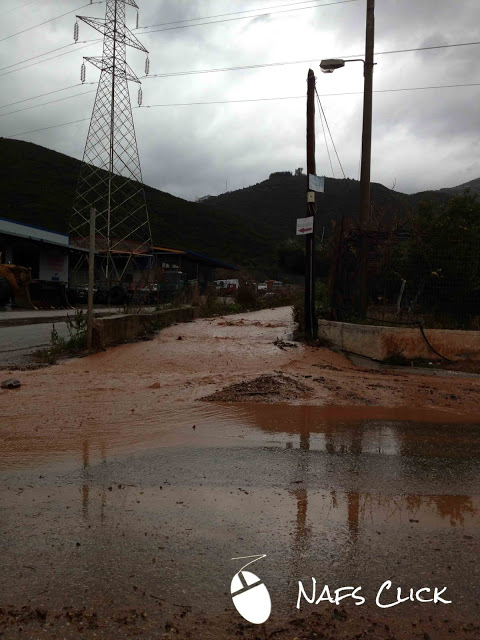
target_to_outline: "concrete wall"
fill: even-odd
[[[404,328],[362,325],[347,323],[319,320],[319,337],[327,338],[335,346],[345,351],[355,353],[379,360],[383,360],[395,354],[400,354],[407,358],[423,358],[431,360],[438,359],[434,352],[429,348],[419,328]],[[471,359],[480,360],[480,331],[471,331],[426,329],[425,333],[431,345],[442,355],[452,360]]]
[[[93,327],[93,346],[96,348],[105,348],[112,345],[128,342],[153,331],[179,322],[191,322],[198,314],[198,310],[194,307],[186,307],[177,309],[169,309],[147,314],[135,314],[111,316],[95,320]]]

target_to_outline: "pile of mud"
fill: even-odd
[[[248,381],[227,386],[223,389],[201,399],[202,401],[223,402],[266,402],[271,401],[280,402],[284,400],[292,400],[306,397],[311,388],[299,382],[293,378],[282,374],[274,375],[263,375]]]

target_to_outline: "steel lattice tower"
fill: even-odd
[[[135,0],[106,0],[106,20],[77,16],[81,20],[104,35],[103,56],[84,58],[101,72],[83,158],[70,225],[71,244],[88,247],[90,208],[95,207],[97,212],[96,227],[97,249],[106,252],[105,276],[111,279],[116,270],[111,256],[114,251],[143,252],[151,242],[151,235],[129,91],[128,80],[142,84],[126,61],[127,45],[149,54],[145,48],[125,25],[126,4],[138,9]]]

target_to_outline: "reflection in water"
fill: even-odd
[[[358,407],[307,407],[300,405],[286,405],[190,403],[180,406],[177,402],[142,416],[132,412],[119,416],[103,413],[87,420],[60,425],[54,421],[48,422],[32,434],[27,427],[9,432],[0,451],[0,462],[4,468],[19,468],[65,461],[69,463],[81,451],[85,441],[89,441],[91,463],[105,457],[99,446],[99,441],[104,443],[110,457],[168,446],[218,447],[223,446],[257,446],[260,441],[286,446],[299,436],[305,418],[303,413],[308,412],[308,427],[309,449],[331,453],[356,455],[371,453],[405,457],[420,456],[458,458],[480,458],[480,428],[458,416],[441,412],[398,408]],[[453,428],[451,422],[461,424],[461,428]],[[199,427],[195,432],[190,428],[194,423]]]
[[[346,491],[331,490],[319,496],[310,486],[309,473],[313,465],[326,463],[325,458],[319,458],[312,449],[312,436],[323,436],[323,450],[333,458],[333,465],[337,456],[345,456],[343,467],[345,484],[355,485],[361,473],[360,464],[364,453],[393,453],[391,464],[400,473],[407,471],[400,464],[402,457],[409,458],[418,454],[419,439],[412,424],[396,423],[378,425],[360,421],[355,424],[341,425],[329,420],[319,420],[313,407],[290,407],[295,415],[294,425],[299,441],[292,482],[295,487],[288,490],[296,502],[296,522],[292,545],[292,577],[301,574],[302,561],[312,549],[312,539],[319,527],[329,520],[345,525],[344,549],[348,557],[355,557],[358,538],[374,529],[393,529],[413,523],[428,527],[444,527],[446,521],[453,527],[476,523],[480,510],[478,500],[468,496],[406,494],[402,495],[375,494],[352,490]],[[246,413],[260,429],[279,432],[284,428],[289,435],[293,435],[293,420],[273,420],[268,407],[247,407]],[[437,441],[437,455],[444,454],[444,447]],[[433,425],[423,426],[422,432],[429,431],[434,434]],[[289,439],[285,444],[286,449],[296,449]],[[436,438],[432,435],[429,446]]]
[[[88,477],[89,475],[89,443],[88,439],[83,441],[82,456],[82,462],[84,481],[82,485],[82,512],[85,519],[89,518],[88,517],[89,491]]]
[[[443,520],[448,518],[452,527],[458,524],[462,526],[465,524],[465,515],[473,516],[479,512],[478,508],[474,507],[472,497],[468,496],[452,496],[446,495],[430,496],[409,495],[405,497],[408,511],[413,512],[420,511],[426,504],[430,507],[435,507],[436,511]]]
[[[90,464],[90,440],[84,439],[82,446],[82,467],[83,481],[81,493],[82,493],[82,512],[84,519],[88,519],[89,511],[90,485],[91,481]],[[105,521],[106,495],[106,490],[105,483],[103,483],[100,495],[100,523],[103,525]],[[107,455],[105,442],[100,440],[99,448],[102,464],[106,464]]]
[[[309,539],[309,529],[307,525],[308,495],[308,472],[310,443],[311,423],[311,407],[302,407],[302,421],[300,425],[299,443],[300,453],[298,459],[296,473],[294,483],[298,486],[289,492],[295,497],[297,504],[297,512],[295,538],[295,548],[300,556],[305,554]]]

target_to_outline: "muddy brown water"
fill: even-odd
[[[22,389],[0,394],[0,632],[3,638],[96,639],[187,637],[203,640],[265,637],[278,639],[367,637],[377,640],[480,638],[479,611],[480,382],[475,379],[435,379],[410,373],[360,370],[338,353],[302,347],[279,349],[276,340],[291,340],[291,309],[275,309],[233,318],[203,320],[163,330],[153,341],[126,345],[38,372],[11,372],[4,377],[21,377]],[[272,616],[261,632],[242,625],[229,593],[232,578],[242,565],[230,558],[254,554],[267,554],[251,569],[264,580],[272,597]],[[246,380],[281,372],[312,389],[293,404],[281,404],[282,396],[264,399],[279,404],[222,404],[198,402],[200,398]],[[298,581],[311,586],[313,577],[334,589],[348,585],[361,586],[367,601],[363,607],[345,600],[346,622],[329,602],[296,608]],[[401,588],[446,587],[452,605],[406,604],[385,611],[375,607],[375,591],[388,579]],[[322,613],[314,635],[306,635],[295,621],[301,615]]]
[[[274,609],[272,620],[295,615],[299,580],[311,589],[312,577],[334,589],[348,585],[361,586],[369,607],[374,607],[375,592],[386,579],[403,588],[446,587],[452,605],[406,603],[387,614],[396,617],[423,616],[438,620],[476,621],[479,609],[480,493],[480,424],[444,411],[403,408],[351,408],[248,404],[215,405],[195,402],[165,409],[146,420],[130,414],[120,425],[105,415],[63,427],[53,438],[48,430],[27,438],[19,431],[4,436],[0,453],[2,570],[0,574],[0,604],[32,605],[53,612],[67,606],[95,610],[101,617],[119,605],[147,612],[154,620],[162,603],[186,606],[192,615],[236,615],[229,592],[231,578],[241,565],[230,558],[267,553],[255,570],[269,587]],[[302,604],[302,611],[315,610],[315,605]],[[346,608],[359,612],[352,601]],[[387,613],[377,609],[379,620]]]

